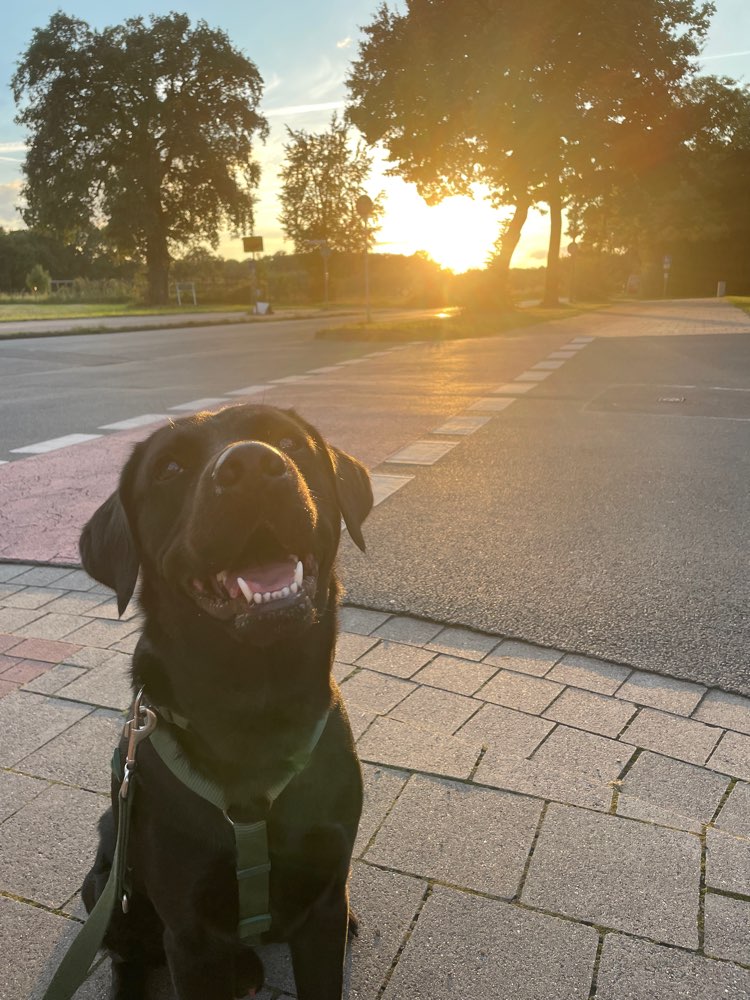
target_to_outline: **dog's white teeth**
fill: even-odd
[[[288,587],[284,587],[281,592],[281,596],[285,598],[289,596],[290,594],[290,588]]]
[[[264,603],[267,603],[271,601],[272,597],[271,593],[267,592],[262,595],[262,599]]]
[[[256,592],[253,596],[254,603],[257,605],[261,604],[263,600],[263,598],[261,594]]]
[[[299,587],[296,581],[296,579],[291,585],[289,589],[291,593],[292,594],[296,595],[299,591]]]
[[[216,578],[219,583],[223,585],[225,582],[227,574],[226,571],[222,571],[216,574]]]
[[[298,561],[296,566],[295,575],[295,582],[298,587],[301,587],[303,580],[304,570],[302,561]]]
[[[253,593],[251,589],[247,583],[242,577],[237,577],[237,584],[242,592],[245,598],[248,603],[253,603]]]

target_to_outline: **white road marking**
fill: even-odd
[[[553,359],[568,359],[576,356],[578,352],[575,350],[559,350],[561,351],[551,352],[548,356],[548,358]]]
[[[364,358],[360,358],[345,360],[337,363],[337,367],[350,365],[362,363],[368,359]]]
[[[275,387],[272,385],[254,385],[235,390],[230,391],[225,394],[228,396],[247,396],[259,394],[270,390]]]
[[[311,376],[307,374],[302,374],[300,375],[294,375],[268,380],[272,383],[295,383],[311,379]]]
[[[495,394],[506,395],[519,395],[527,392],[535,388],[535,383],[527,383],[523,384],[519,383],[506,383],[491,391]]]
[[[586,344],[591,342],[596,338],[585,336],[578,336],[580,337],[573,338],[571,342],[573,344]]]
[[[527,371],[516,377],[516,381],[521,382],[536,382],[541,381],[548,377],[552,373],[548,371]]]
[[[65,436],[18,448],[10,449],[11,453],[38,454],[42,454],[102,437],[102,435],[96,434],[70,434]]]
[[[376,506],[389,497],[415,478],[414,476],[400,476],[378,473],[374,473],[370,475],[373,490],[374,502],[374,506]]]
[[[209,397],[195,400],[167,408],[170,410],[179,411],[190,411],[194,412],[199,410],[210,409],[231,401],[225,397]]]
[[[418,440],[409,445],[390,456],[385,461],[389,463],[399,464],[432,465],[444,456],[456,446],[458,442]]]
[[[470,410],[487,411],[497,412],[503,411],[517,400],[511,397],[499,398],[488,397],[480,399],[467,408]]]
[[[167,420],[170,418],[165,414],[145,414],[136,417],[105,425],[100,425],[99,429],[108,430],[128,430]]]
[[[583,343],[578,343],[572,342],[561,347],[562,351],[572,351],[576,353],[583,349],[587,345]]]
[[[430,433],[437,434],[451,434],[464,436],[472,434],[491,420],[491,417],[485,417],[465,415],[456,415],[441,426],[431,431]]]
[[[564,362],[565,361],[543,360],[532,366],[532,370],[556,370],[563,366]]]
[[[328,366],[309,370],[307,374],[325,374],[338,371],[338,366]]]

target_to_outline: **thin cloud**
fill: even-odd
[[[740,51],[699,57],[700,61],[711,61],[750,55],[750,50],[744,50]]]
[[[348,36],[341,40],[336,43],[336,47],[339,49],[344,49],[350,47],[352,43],[352,38]]]
[[[24,142],[17,141],[13,142],[0,142],[0,153],[25,152],[27,147]]]
[[[345,101],[339,100],[328,102],[307,104],[303,105],[289,106],[265,110],[262,113],[267,117],[287,117],[295,115],[325,111],[342,110],[345,106]]]

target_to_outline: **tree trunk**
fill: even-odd
[[[544,296],[542,306],[553,308],[559,306],[560,267],[560,254],[562,230],[562,199],[560,183],[557,177],[550,178],[548,189],[548,203],[550,211],[550,231]]]
[[[510,300],[509,275],[511,261],[520,239],[523,227],[527,219],[531,204],[531,200],[525,195],[516,199],[514,214],[508,222],[501,239],[500,251],[496,259],[495,265],[498,275],[497,291],[499,305],[507,306]]]
[[[168,288],[170,257],[165,233],[155,233],[148,238],[146,254],[147,276],[147,302],[151,305],[168,305]]]

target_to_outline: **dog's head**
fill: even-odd
[[[239,637],[262,645],[312,624],[326,605],[342,517],[354,542],[364,550],[361,526],[373,503],[368,473],[358,461],[326,443],[319,432],[293,412],[262,405],[245,404],[183,418],[157,431],[136,447],[122,473],[119,488],[94,514],[83,530],[79,546],[83,565],[93,578],[115,590],[121,615],[131,599],[141,569],[145,586],[165,587],[175,595],[184,613],[205,615]]]

